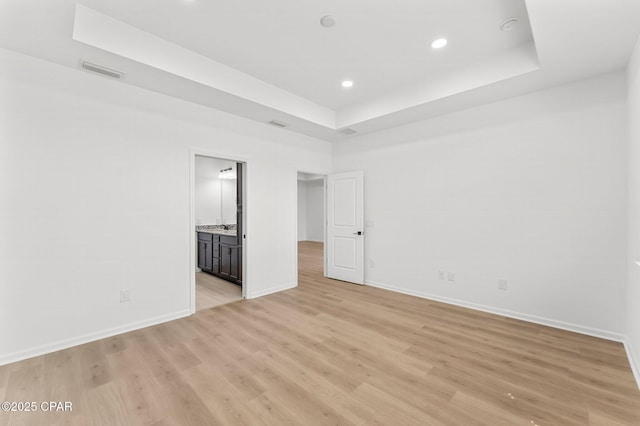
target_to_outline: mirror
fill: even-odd
[[[232,161],[202,156],[195,156],[195,217],[196,225],[227,225],[236,224],[236,163]]]

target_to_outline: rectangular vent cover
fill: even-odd
[[[279,121],[273,120],[272,120],[268,123],[270,124],[279,127],[283,128],[287,127],[287,124]]]
[[[121,79],[124,75],[124,73],[114,70],[98,65],[85,61],[82,63],[82,67],[87,70],[117,79]]]
[[[351,128],[347,128],[340,131],[340,133],[341,133],[348,136],[357,133],[357,130]]]

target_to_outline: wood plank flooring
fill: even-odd
[[[62,424],[95,425],[376,425],[640,425],[640,397],[621,344],[372,288],[322,278],[322,243],[300,243],[300,280],[298,288],[252,300],[244,300],[201,311],[190,317],[0,367],[0,401],[73,401],[72,413],[0,413],[0,425],[45,425]]]
[[[196,272],[196,311],[210,308],[237,301],[242,299],[242,291],[241,287],[212,275],[202,272]]]

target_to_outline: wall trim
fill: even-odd
[[[290,283],[278,286],[272,287],[248,294],[246,298],[248,299],[252,299],[264,296],[282,291],[291,289],[297,287],[297,282],[293,282],[295,283]]]
[[[489,313],[547,326],[613,341],[624,343],[626,335],[609,331],[556,320],[493,307],[439,296],[427,293],[417,292],[368,280],[365,280],[365,284],[374,287],[422,298],[458,306]]]
[[[629,337],[625,334],[623,343],[631,369],[633,373],[636,383],[636,384],[640,390],[640,366],[635,361],[640,359],[636,357]]]
[[[42,355],[65,349],[87,343],[132,331],[167,322],[192,315],[190,309],[185,309],[173,313],[159,316],[107,329],[97,332],[85,334],[80,336],[26,349],[0,356],[0,366],[20,361]]]

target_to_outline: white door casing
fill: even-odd
[[[359,284],[364,284],[364,274],[363,191],[363,171],[355,171],[328,175],[327,202],[327,277]]]

